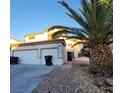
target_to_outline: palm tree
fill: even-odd
[[[110,74],[108,75],[112,74],[113,70],[113,63],[112,52],[110,48],[107,46],[112,42],[113,26],[113,0],[80,0],[81,7],[77,9],[79,10],[80,14],[71,8],[66,2],[62,1],[58,1],[58,3],[59,3],[65,7],[68,11],[69,12],[66,12],[67,15],[74,20],[79,24],[81,28],[71,27],[66,27],[63,29],[54,33],[53,32],[53,37],[61,37],[63,33],[65,33],[67,38],[75,38],[79,39],[83,41],[83,40],[87,41],[87,43],[90,48],[90,62],[91,62],[90,66],[90,70],[95,73],[102,73],[103,75]],[[77,43],[81,43],[83,42],[79,42]]]

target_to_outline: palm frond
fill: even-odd
[[[77,43],[73,44],[71,48],[73,48],[75,45],[82,44],[86,43],[86,41],[82,41],[78,42],[75,42]]]
[[[78,23],[82,28],[80,29],[81,28],[76,28],[72,27],[64,28],[68,31],[72,31],[73,33],[74,31],[73,36],[78,37],[83,39],[84,37],[89,41],[87,42],[91,44],[89,45],[96,45],[101,43],[103,44],[109,42],[112,37],[113,31],[113,0],[80,0],[81,6],[81,7],[77,9],[80,11],[81,15],[80,15],[69,6],[66,2],[62,1],[58,1],[58,3],[59,3],[63,6],[69,11],[65,13],[67,14],[67,15]],[[72,37],[67,36],[70,38]],[[60,35],[62,35],[61,33]]]
[[[70,13],[71,14],[67,13],[66,14],[73,19],[79,24],[81,24],[79,25],[85,27],[85,23],[83,18],[71,8],[70,7],[68,4],[63,1],[58,1],[58,3],[59,3],[65,7]]]
[[[66,36],[67,39],[75,39],[82,40],[86,40],[88,38],[76,36]]]
[[[55,25],[57,26],[53,26],[48,29],[48,31],[55,29],[69,29],[69,27],[60,25]]]
[[[66,33],[66,35],[69,34],[75,34],[75,35],[77,34],[71,31],[64,30],[60,30],[56,32],[55,31],[52,35],[53,40],[54,39],[58,37],[62,37],[64,34],[64,37]]]
[[[65,37],[65,33],[67,37],[76,36],[77,36],[83,39],[87,39],[86,35],[83,34],[77,31],[72,30],[68,30],[66,29],[64,30],[60,30],[56,32],[55,31],[52,35],[53,38],[61,37],[63,34]]]

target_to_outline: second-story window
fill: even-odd
[[[35,36],[29,36],[29,40],[35,39]]]

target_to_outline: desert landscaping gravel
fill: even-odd
[[[111,92],[107,92],[95,85],[94,80],[93,80],[88,72],[88,66],[85,66],[81,67],[83,66],[73,65],[74,66],[68,65],[64,65],[58,69],[55,69],[50,73],[44,76],[44,77],[37,86],[32,92],[33,93],[113,93]]]

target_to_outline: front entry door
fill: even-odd
[[[72,61],[72,52],[67,52],[67,57],[68,61]]]

